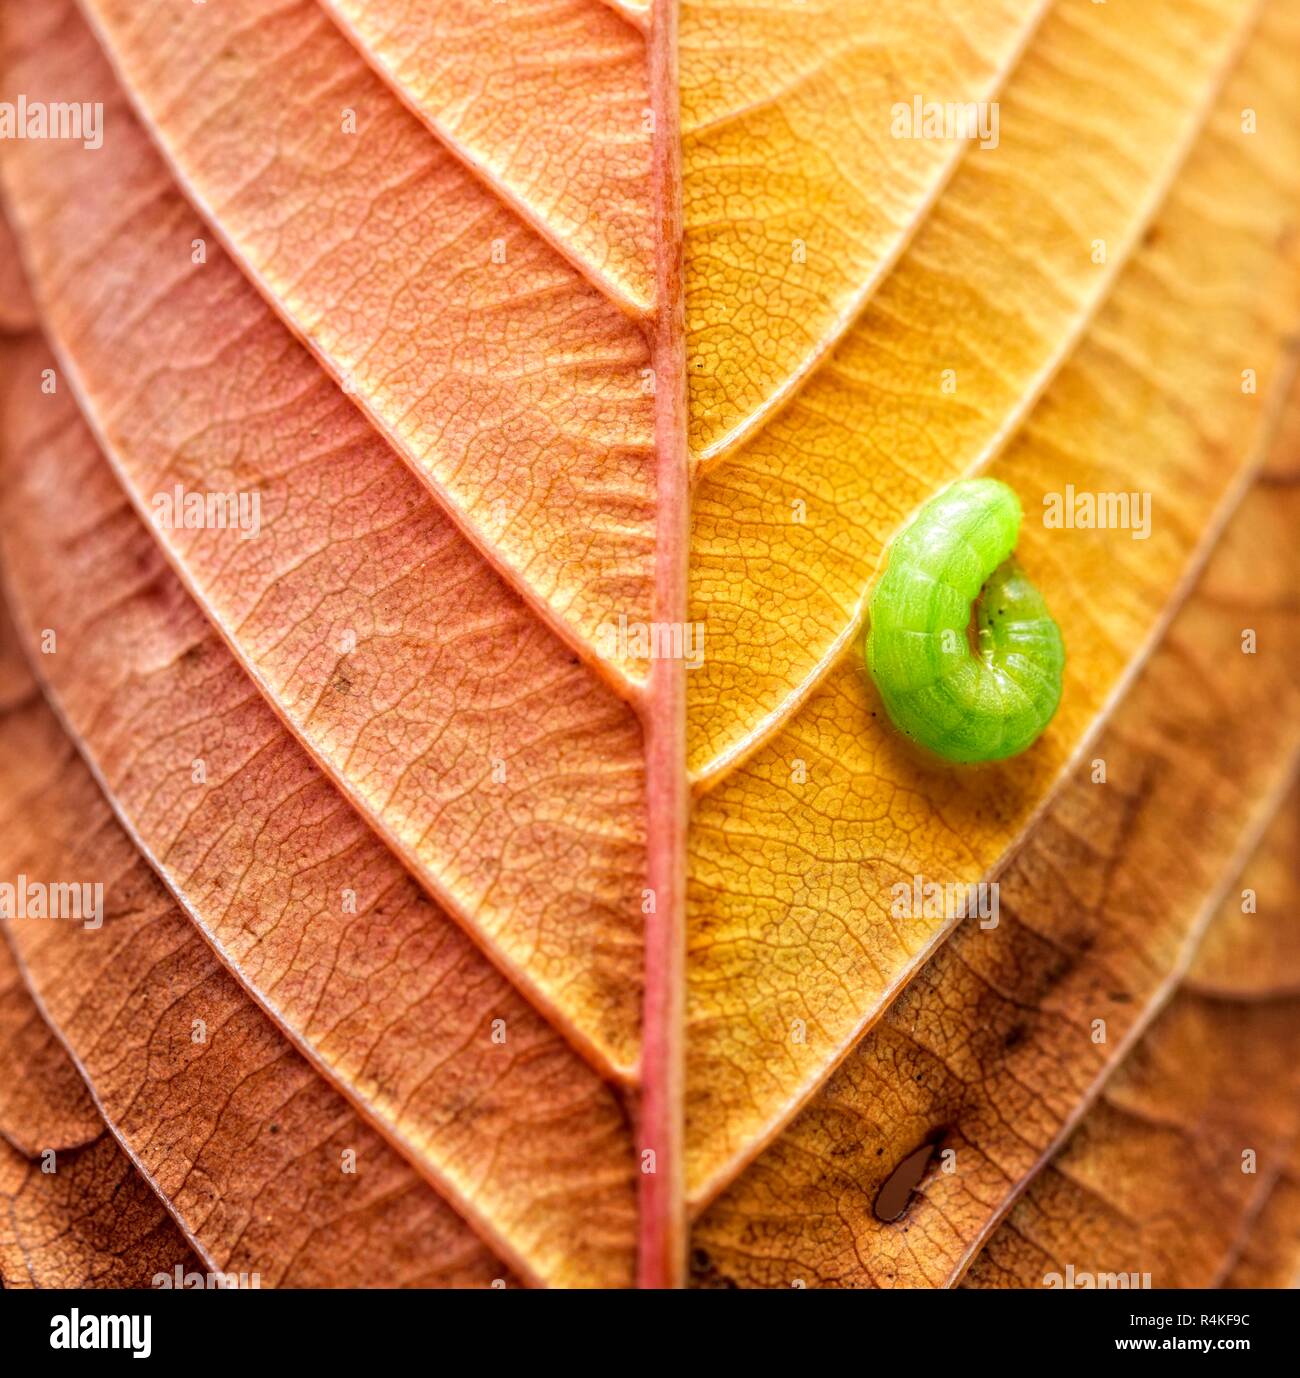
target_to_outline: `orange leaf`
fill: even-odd
[[[12,230],[5,215],[0,212],[0,331],[15,332],[31,329],[37,320],[36,313],[22,269]]]
[[[159,1273],[191,1272],[200,1266],[183,1235],[106,1128],[76,1070],[40,1016],[24,986],[6,943],[0,940],[0,1061],[25,1075],[0,1087],[0,1282],[5,1288],[94,1287],[144,1287]],[[7,634],[0,658],[7,659],[14,646]]]
[[[12,69],[32,94],[56,91],[73,79],[106,103],[116,136],[103,151],[22,144],[6,167],[47,324],[63,347],[90,417],[141,515],[153,521],[176,492],[236,491],[258,495],[258,538],[230,542],[227,531],[171,526],[157,533],[167,553],[244,666],[319,763],[441,903],[598,1065],[628,1080],[638,1055],[641,890],[644,883],[641,737],[633,714],[537,623],[289,335],[215,244],[198,265],[188,246],[204,234],[122,102],[92,38],[67,21],[54,45]],[[141,199],[148,207],[130,234],[116,232]],[[65,194],[44,200],[37,189],[53,185]]]
[[[374,1125],[389,1137],[523,1275],[569,1285],[630,1282],[635,1222],[629,1135],[621,1103],[418,890],[385,848],[365,829],[261,700],[170,572],[130,509],[69,400],[42,398],[37,381],[50,358],[38,352],[15,370],[8,441],[5,555],[18,624],[32,653],[39,656],[42,628],[56,628],[59,652],[40,661],[48,683],[130,833],[200,929],[262,1007]],[[101,539],[45,540],[42,532],[68,532],[88,521]]]
[[[325,0],[379,72],[443,142],[583,271],[632,314],[646,314],[654,301],[651,148],[645,38],[639,30],[583,4],[486,7],[464,0],[432,6],[405,0],[381,8],[360,0]]]
[[[648,618],[654,553],[653,412],[644,334],[438,143],[373,72],[312,0],[280,6],[269,19],[258,0],[225,0],[198,15],[118,0],[92,0],[84,6],[184,186],[262,291],[475,542],[555,628],[591,657],[611,606]],[[69,13],[43,36],[69,60],[79,26]],[[647,668],[634,659],[604,667],[625,693]]]

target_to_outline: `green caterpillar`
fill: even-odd
[[[926,503],[890,546],[887,569],[872,594],[866,660],[890,718],[900,731],[946,760],[963,763],[1000,760],[1023,751],[1035,741],[1055,714],[1061,696],[1065,653],[1060,630],[1033,584],[1012,557],[1023,516],[1015,491],[995,479],[957,481]],[[979,653],[972,652],[967,632],[974,602]]]

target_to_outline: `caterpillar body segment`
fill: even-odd
[[[995,479],[974,479],[955,482],[925,505],[891,545],[886,569],[871,596],[867,664],[891,721],[906,735],[947,761],[972,763],[1004,759],[1029,748],[1054,716],[1061,696],[1065,655],[1061,633],[1039,592],[1012,556],[1023,516],[1015,491]],[[969,640],[973,607],[976,646]]]

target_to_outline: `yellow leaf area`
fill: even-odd
[[[960,102],[993,98],[1045,7],[1042,0],[907,0],[885,6],[866,0],[685,0],[680,21],[684,241],[690,447],[701,457],[728,443],[773,407],[810,368],[875,289],[965,149],[961,139],[895,138],[890,111],[917,91]]]
[[[1235,0],[1209,5],[1159,1],[1117,8],[1065,2],[1046,19],[1001,93],[999,146],[972,149],[894,270],[790,404],[743,446],[711,467],[694,495],[691,565],[692,616],[706,625],[707,656],[690,677],[690,767],[701,784],[720,776],[783,726],[841,656],[856,654],[865,592],[890,535],[936,487],[992,462],[1101,308],[1207,120],[1225,69],[1245,37],[1255,7]],[[1240,133],[1240,105],[1257,78],[1248,68],[1220,104],[1217,121],[1154,233],[1209,235],[1200,196],[1264,151],[1223,147]],[[1181,311],[1139,276],[1178,270],[1182,261],[1152,249],[1128,277],[1084,350],[1083,368],[1116,327],[1120,310]],[[1074,455],[1053,455],[1019,441],[992,471],[1016,484],[1026,469],[1048,486],[1083,478]],[[1289,147],[1285,119],[1275,151]]]
[[[1235,897],[1237,872],[1291,786],[1300,754],[1300,622],[1295,605],[1300,492],[1294,485],[1300,428],[1299,404],[1278,443],[1290,447],[1289,482],[1276,487],[1273,467],[1246,500],[1162,643],[1079,769],[997,883],[997,924],[968,918],[842,1063],[804,1110],[702,1215],[694,1226],[692,1262],[700,1286],[944,1287],[956,1281],[1030,1178],[1051,1155],[1190,964],[1202,931],[1229,890]],[[1252,628],[1267,651],[1243,653],[1242,628]],[[1286,949],[1295,962],[1294,931]]]
[[[966,463],[936,413],[932,464],[914,468],[875,406],[854,417],[853,388],[835,366],[826,384],[844,403],[824,412],[823,438],[838,427],[837,445],[785,452],[781,470],[804,484],[831,477],[804,524],[788,521],[789,487],[780,490],[782,561],[785,586],[811,588],[839,560],[839,621],[818,643],[800,631],[799,643],[824,656],[749,755],[709,779],[694,812],[690,851],[687,1136],[690,1197],[706,1202],[806,1099],[946,935],[943,925],[890,912],[897,882],[976,882],[999,866],[1033,821],[1150,644],[1257,465],[1289,371],[1285,342],[1300,303],[1296,166],[1300,165],[1300,100],[1291,74],[1300,31],[1284,5],[1267,8],[1150,228],[1049,389],[988,470],[1017,489],[1027,514],[1017,553],[1062,627],[1068,660],[1062,708],[1030,754],[981,769],[950,768],[915,751],[888,726],[864,671],[853,611],[892,525]],[[1049,501],[1079,493],[1129,493],[1151,520],[1100,529],[1048,527]],[[1004,238],[1000,300],[1014,313],[1039,252]],[[1036,178],[1045,215],[1055,185],[1047,175],[1055,129],[1004,197],[1027,199]],[[705,664],[764,660],[761,647],[735,648],[708,613]],[[750,588],[749,597],[768,627],[780,626],[789,611],[780,595]],[[929,330],[943,332],[951,312],[921,288],[911,294],[914,311],[930,300]],[[860,357],[869,368],[896,368],[900,355],[875,340]],[[949,255],[951,272],[965,276],[995,248],[969,242],[970,258]],[[952,399],[931,388],[927,407],[949,416],[965,410],[960,381]],[[696,614],[702,616],[699,531],[708,526],[708,478],[697,514]],[[796,429],[820,374],[776,421]],[[744,548],[736,493],[726,499],[735,526],[718,540]],[[872,541],[868,493],[890,496]],[[713,747],[708,708],[697,697],[691,720]],[[730,717],[756,701],[735,685],[726,696]],[[1024,58],[1023,74],[1056,31],[1047,23]],[[983,320],[981,330],[1030,343],[1033,335]],[[1103,7],[1065,7],[1072,23],[1091,22]],[[1092,232],[1081,225],[1075,247],[1086,265]],[[1010,236],[1010,210],[986,220]],[[1244,106],[1258,112],[1258,133],[1243,125]],[[946,362],[924,346],[934,378]],[[1171,132],[1192,117],[1165,112]],[[1099,37],[1093,79],[1101,79],[1103,46]],[[958,332],[980,314],[971,300]],[[906,279],[911,253],[890,279]],[[718,469],[721,483],[744,456]],[[992,391],[975,409],[998,406]],[[1149,23],[1161,6],[1140,7]]]

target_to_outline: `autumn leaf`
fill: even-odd
[[[201,265],[191,262],[190,244],[204,234],[122,102],[87,30],[61,41],[56,57],[105,103],[119,136],[97,157],[67,148],[62,167],[49,169],[75,196],[48,204],[58,219],[34,234],[33,279],[38,283],[70,261],[86,266],[87,279],[51,287],[51,319],[79,341],[77,375],[95,423],[123,468],[142,515],[153,519],[152,495],[209,484],[220,490],[257,492],[264,535],[231,548],[221,534],[173,528],[166,535],[170,555],[223,634],[307,747],[440,901],[477,930],[542,1005],[609,1070],[630,1077],[637,1051],[643,839],[641,738],[633,715],[540,626],[282,326],[215,244]],[[143,234],[112,234],[97,245],[98,267],[83,259],[85,223],[115,224],[140,194],[150,203]],[[126,300],[157,305],[123,340],[116,323]],[[73,79],[34,66],[18,70],[32,91]],[[182,246],[161,296],[157,268],[165,243]],[[160,330],[176,372],[154,377]],[[599,758],[580,792],[569,786],[599,742]],[[228,412],[231,391],[246,400],[246,417]],[[227,319],[230,332],[219,342],[210,323]],[[569,866],[547,864],[569,851]]]
[[[0,138],[0,576],[8,611],[0,628],[0,877],[103,884],[101,924],[4,918],[0,1057],[39,1089],[0,1092],[4,1285],[123,1285],[175,1266],[258,1275],[265,1286],[1033,1286],[1068,1266],[1158,1274],[1175,1285],[1276,1285],[1296,1269],[1295,933],[1229,902],[1242,874],[1271,896],[1295,885],[1283,831],[1300,748],[1300,630],[1294,605],[1300,291],[1300,24],[1287,0],[896,0],[297,1],[173,6],[57,0],[0,14],[0,100],[85,124]],[[947,482],[979,473],[1010,485],[1026,513],[1016,557],[1044,595],[1068,648],[1064,698],[1045,734],[1021,757],[973,769],[921,754],[890,725],[862,658],[869,594],[899,530]],[[1114,1221],[1181,1191],[1214,1200],[1201,1221],[1169,1209],[1119,1248]],[[928,887],[979,889],[976,917],[897,902]],[[1244,1059],[1267,1095],[1203,1111]],[[32,1168],[45,1140],[70,1164],[54,1182]],[[1074,521],[1076,496],[1120,513],[1115,521]],[[1242,1174],[1233,1154],[1249,1138],[1261,1169]]]
[[[1288,879],[1275,887],[1293,864],[1298,801],[1293,793],[1239,879],[1263,904],[1249,907],[1265,924],[1248,926],[1240,893],[1227,898],[1198,951],[1193,972],[1057,1157],[1037,1178],[982,1253],[965,1281],[968,1286],[1034,1285],[1040,1263],[1064,1285],[1064,1267],[1090,1273],[1151,1272],[1150,1285],[1162,1288],[1231,1285],[1240,1268],[1272,1267],[1275,1273],[1250,1285],[1292,1286],[1300,1276],[1300,1237],[1294,1229],[1294,1156],[1300,1140],[1300,1072],[1293,1056],[1300,1027],[1300,1002],[1256,952],[1261,928],[1278,945],[1296,923]]]
[[[7,1067],[25,1069],[23,1081],[9,1080],[0,1091],[0,1271],[5,1287],[142,1287],[161,1272],[194,1271],[199,1263],[157,1196],[147,1187],[100,1117],[85,1083],[37,1009],[6,946],[0,945],[0,1052]],[[5,656],[12,656],[16,648],[8,635]]]
[[[7,333],[31,330],[36,324],[36,313],[19,260],[18,252],[8,220],[0,214],[0,303],[0,329]]]

